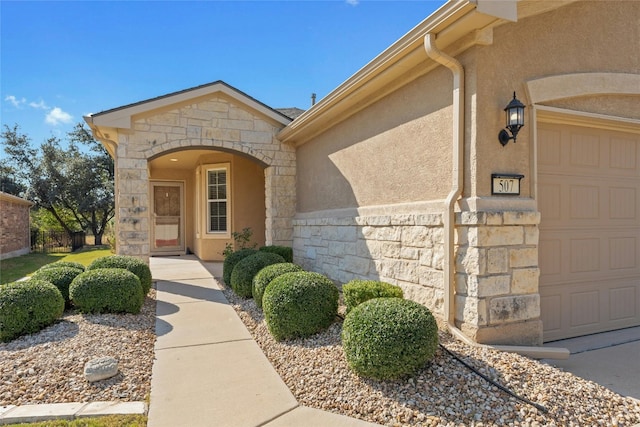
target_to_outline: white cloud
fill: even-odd
[[[353,6],[357,6],[359,4],[359,0],[346,0],[346,3]]]
[[[29,106],[33,108],[47,110],[51,107],[48,107],[43,100],[40,100],[38,103],[34,102],[33,101],[29,103]]]
[[[45,120],[46,123],[51,125],[56,126],[60,124],[68,124],[73,121],[73,117],[68,113],[64,111],[58,107],[54,107],[52,110],[47,113]]]
[[[5,101],[6,101],[10,102],[13,106],[17,108],[21,108],[22,105],[26,103],[26,99],[24,98],[18,99],[13,95],[9,95],[5,97]]]

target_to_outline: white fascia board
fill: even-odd
[[[514,22],[517,22],[518,18],[518,9],[517,4],[518,0],[469,0],[476,4],[476,10],[481,13]]]

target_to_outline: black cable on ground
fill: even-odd
[[[439,344],[442,349],[463,365],[486,381],[495,386],[502,391],[519,400],[534,407],[544,413],[548,413],[549,411],[547,408],[524,397],[520,396],[514,392],[502,385],[496,382],[487,376],[483,374],[473,367],[464,361],[453,352],[448,349],[443,345]]]
[[[446,348],[443,344],[439,343],[439,345],[444,351],[450,355],[464,366],[482,378],[502,391],[515,398],[521,401],[534,407],[545,414],[549,413],[549,410],[545,407],[528,399],[524,397],[520,396],[511,390],[493,380],[480,372],[472,366],[467,363],[450,350]],[[337,317],[343,321],[345,317],[341,314],[337,314]]]

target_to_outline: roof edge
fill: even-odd
[[[428,58],[423,48],[424,36],[430,33],[436,34],[440,49],[450,46],[468,34],[508,22],[517,20],[518,0],[449,0],[398,40],[286,127],[279,132],[278,137],[281,141],[300,145],[323,131],[327,123],[335,123],[344,120],[387,94],[390,88],[402,86],[397,79],[404,75],[414,79],[440,65]],[[367,86],[374,86],[367,96],[362,89]],[[419,69],[414,67],[426,60],[426,65]],[[375,97],[371,95],[375,89],[381,89]],[[472,43],[485,43],[477,38]]]
[[[219,92],[226,94],[285,126],[291,122],[291,118],[221,80],[174,92],[156,97],[84,116],[86,121],[90,122],[97,126],[103,126],[127,129],[131,129],[131,116],[187,101],[191,99]]]
[[[35,205],[35,203],[21,197],[0,191],[0,200],[2,200],[16,203],[29,206],[30,207]]]

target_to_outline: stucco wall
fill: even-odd
[[[0,193],[0,259],[6,259],[25,254],[30,253],[30,217],[29,215],[31,203],[25,200],[4,193]]]
[[[382,205],[430,200],[444,199],[450,186],[451,166],[451,106],[452,102],[450,73],[442,69],[437,69],[430,74],[411,83],[301,146],[297,150],[298,169],[297,188],[297,212],[311,212],[320,210]]]
[[[509,172],[525,174],[523,197],[530,194],[531,179],[532,141],[534,128],[532,110],[526,91],[526,82],[541,77],[565,74],[599,72],[632,73],[638,74],[640,70],[640,56],[631,52],[637,52],[640,38],[640,27],[637,23],[637,18],[640,14],[640,2],[630,1],[616,1],[614,6],[611,2],[587,1],[571,4],[549,12],[497,27],[494,32],[492,45],[474,47],[477,59],[477,84],[475,88],[477,103],[477,126],[475,138],[472,142],[476,147],[477,176],[470,176],[471,186],[465,190],[465,196],[491,196],[490,177],[491,172]],[[614,96],[596,96],[551,102],[547,104],[583,111],[623,117],[640,117],[637,98]],[[497,134],[504,126],[504,114],[502,110],[511,99],[513,91],[517,91],[518,98],[528,106],[525,126],[518,136],[516,144],[510,143],[504,148],[498,143]]]

